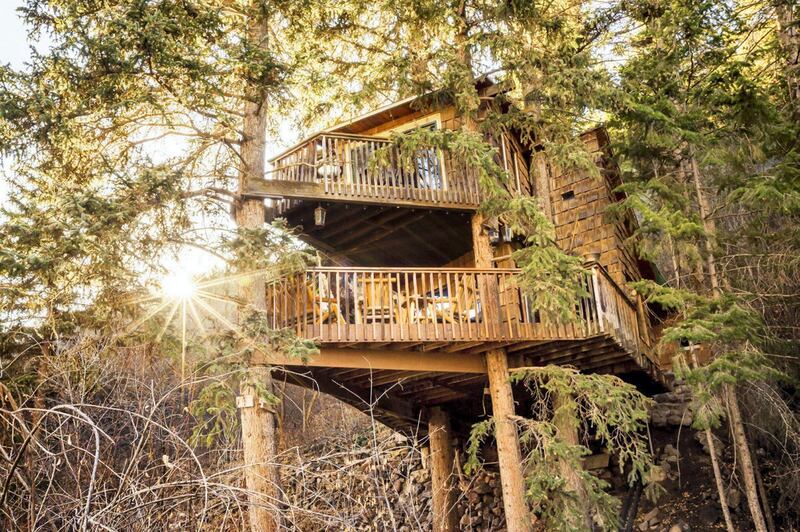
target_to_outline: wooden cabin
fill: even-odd
[[[301,227],[302,239],[320,251],[329,263],[267,285],[268,314],[274,328],[291,327],[299,336],[316,340],[321,352],[308,363],[276,358],[268,362],[286,368],[287,379],[339,397],[399,430],[425,434],[430,422],[462,435],[489,410],[488,390],[496,406],[495,388],[506,383],[508,400],[512,393],[506,378],[493,385],[489,354],[500,355],[508,367],[553,364],[571,365],[587,372],[613,373],[644,386],[661,383],[647,308],[624,284],[653,273],[624,246],[635,220],[610,220],[603,212],[616,199],[613,190],[619,182],[618,170],[610,162],[607,133],[600,128],[582,135],[603,171],[603,179],[557,170],[535,147],[525,145],[511,130],[488,140],[497,148],[497,160],[508,172],[513,193],[538,197],[556,226],[559,246],[587,259],[586,289],[590,295],[575,303],[576,322],[566,325],[554,322],[538,311],[513,280],[519,272],[508,256],[518,242],[501,227],[488,226],[476,211],[483,197],[473,170],[451,154],[432,148],[419,150],[411,167],[399,163],[399,153],[391,152],[389,166],[379,167],[370,163],[374,152],[389,145],[388,136],[420,128],[461,128],[461,121],[453,106],[424,107],[411,98],[311,136],[271,160],[272,169],[263,180],[252,182],[247,194],[268,199],[268,218],[284,217],[290,226]]]

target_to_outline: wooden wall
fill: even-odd
[[[625,221],[613,221],[605,213],[607,207],[616,200],[612,191],[617,184],[619,178],[614,169],[605,164],[606,158],[607,140],[602,130],[596,130],[583,135],[583,140],[590,151],[597,155],[597,163],[603,167],[604,178],[599,179],[578,172],[560,172],[554,165],[550,165],[550,196],[553,220],[556,227],[558,245],[566,251],[579,256],[600,252],[600,262],[609,272],[614,280],[622,285],[627,281],[642,278],[635,259],[624,241],[631,235]]]

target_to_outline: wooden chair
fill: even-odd
[[[361,280],[360,284],[359,297],[360,309],[365,323],[384,322],[390,321],[393,316],[395,321],[399,320],[400,312],[400,306],[394,288],[397,282],[397,278],[393,277],[378,277],[364,276]]]
[[[454,294],[441,294],[433,297],[432,302],[433,313],[436,319],[452,324],[458,322],[475,321],[478,317],[479,309],[477,291],[475,284],[475,277],[471,275],[462,275],[456,284]]]
[[[325,276],[320,275],[315,277],[319,280],[316,287],[314,283],[313,278],[305,283],[306,300],[306,304],[304,305],[306,322],[313,322],[316,316],[316,323],[321,324],[326,322],[331,319],[335,319],[339,323],[344,323],[345,321],[340,309],[339,301],[332,293],[329,287]]]

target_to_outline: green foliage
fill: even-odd
[[[559,431],[572,428],[581,435],[581,441],[590,441],[617,458],[621,473],[628,469],[628,483],[643,481],[651,498],[657,495],[658,467],[654,464],[645,432],[651,402],[633,387],[614,376],[583,374],[570,367],[544,366],[513,371],[510,382],[522,384],[532,399],[531,418],[516,418],[524,453],[527,497],[534,510],[542,519],[549,530],[582,530],[588,528],[584,516],[589,515],[596,525],[604,529],[612,529],[617,525],[619,501],[606,492],[608,484],[583,469],[582,458],[593,453],[587,445],[570,443]],[[491,419],[473,426],[467,448],[468,460],[465,469],[469,474],[480,466],[478,455],[483,442],[492,431],[493,423]]]

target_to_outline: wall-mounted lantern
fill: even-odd
[[[487,234],[491,245],[495,245],[499,244],[500,238],[500,233],[498,229],[491,227],[487,229]]]
[[[513,238],[514,234],[510,226],[508,225],[503,225],[502,228],[502,237],[504,242],[507,243],[511,243]]]
[[[319,205],[314,211],[314,217],[315,225],[320,227],[325,225],[326,219],[326,209]]]
[[[496,217],[492,217],[485,220],[483,223],[481,228],[483,233],[487,235],[491,245],[497,245],[500,240],[499,221]]]

